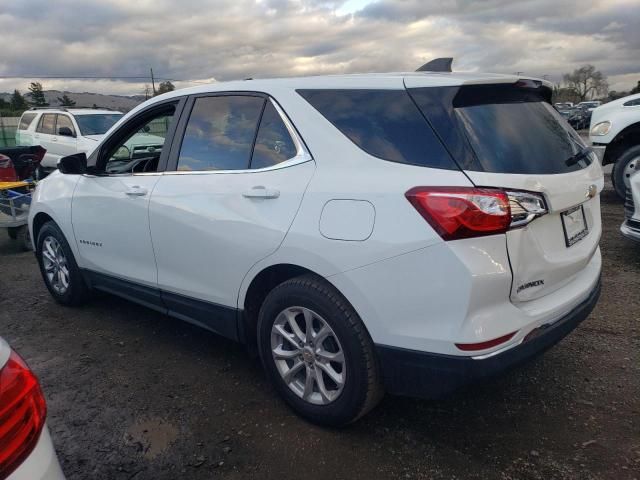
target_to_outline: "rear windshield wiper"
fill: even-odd
[[[593,151],[592,148],[587,146],[581,150],[577,153],[568,158],[565,162],[566,166],[570,167],[576,164],[581,160],[585,158]]]

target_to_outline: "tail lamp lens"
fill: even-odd
[[[504,233],[511,227],[511,214],[509,197],[506,192],[498,189],[463,187],[418,187],[407,191],[406,196],[409,201],[444,240],[450,240]]]
[[[45,422],[46,412],[46,405],[44,397],[35,376],[20,357],[13,351],[7,362],[0,371],[0,479],[5,479],[24,461],[36,446]]]

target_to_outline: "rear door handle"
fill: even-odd
[[[251,198],[272,199],[279,198],[280,194],[279,190],[274,189],[270,189],[266,187],[262,186],[255,186],[250,189],[246,191],[241,194],[246,198]]]
[[[135,185],[134,185],[125,190],[125,194],[129,196],[143,196],[147,194],[148,190],[145,188]]]

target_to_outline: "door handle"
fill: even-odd
[[[250,189],[246,191],[241,194],[246,198],[251,198],[272,199],[279,198],[280,194],[279,190],[274,189],[270,189],[263,186],[255,186]]]
[[[134,185],[125,190],[125,194],[129,196],[143,196],[147,194],[148,190],[145,188],[135,185]]]

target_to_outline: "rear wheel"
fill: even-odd
[[[636,145],[626,150],[616,159],[612,172],[612,182],[617,194],[620,198],[625,199],[627,189],[630,188],[630,177],[636,170],[640,170],[640,145]]]
[[[36,244],[36,255],[44,281],[49,291],[56,301],[64,305],[78,305],[86,301],[89,297],[89,289],[76,262],[70,247],[59,227],[54,222],[50,221],[43,225],[39,232]]]
[[[355,421],[373,408],[381,398],[383,393],[372,341],[356,312],[336,289],[325,281],[313,275],[306,275],[283,282],[266,297],[259,314],[258,335],[260,355],[267,374],[277,391],[297,413],[315,423],[333,426],[340,426]]]

